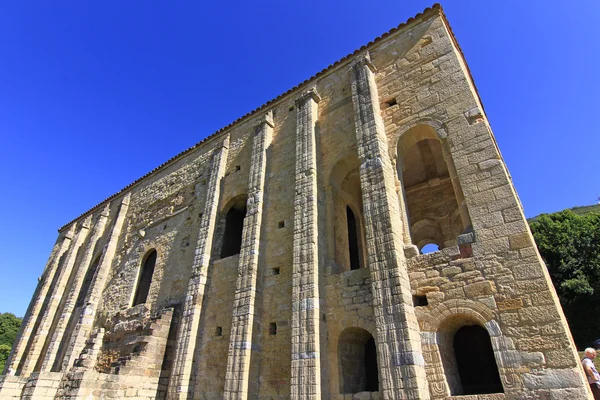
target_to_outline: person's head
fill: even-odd
[[[586,348],[585,351],[585,356],[591,359],[595,358],[596,356],[596,350],[592,348]]]
[[[600,350],[600,339],[596,339],[598,340],[594,341],[593,346],[596,350]]]

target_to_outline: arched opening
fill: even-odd
[[[504,393],[490,338],[486,329],[475,322],[469,315],[455,315],[443,322],[440,326],[438,333],[440,357],[441,357],[447,382],[451,395],[465,395],[499,393]]]
[[[476,325],[464,326],[457,331],[454,337],[454,349],[458,372],[462,386],[464,395],[498,393],[502,393],[503,389],[493,351],[489,335],[486,329]]]
[[[152,249],[146,256],[141,269],[137,287],[136,292],[132,306],[134,306],[145,303],[147,300],[157,257],[157,253],[155,249]]]
[[[350,269],[355,270],[360,268],[360,261],[358,239],[358,230],[356,219],[351,209],[347,205],[346,209],[347,219],[348,242],[350,262]]]
[[[427,254],[439,251],[439,246],[436,244],[432,243],[428,243],[420,248],[421,255],[422,254]]]
[[[399,179],[402,184],[402,194],[406,209],[411,242],[420,248],[425,245],[424,241],[432,241],[441,249],[449,246],[456,245],[457,236],[469,230],[471,224],[463,194],[459,183],[451,156],[446,143],[440,140],[434,128],[428,125],[419,125],[410,129],[400,137],[397,149],[397,170]]]
[[[244,221],[246,214],[246,196],[241,196],[235,200],[225,215],[224,228],[221,247],[220,257],[223,258],[238,254],[240,253],[241,249]]]
[[[360,162],[356,156],[349,156],[337,162],[330,175],[327,190],[327,215],[328,256],[343,271],[360,269],[366,266],[366,255],[364,251],[366,247],[363,216],[362,192],[359,171]]]
[[[78,296],[76,302],[75,307],[82,307],[84,302],[97,269],[101,259],[101,255],[98,255],[94,260],[87,270],[81,287],[80,288]]]
[[[352,327],[344,330],[340,335],[338,344],[340,379],[340,393],[350,394],[368,391],[373,392],[379,391],[379,386],[378,369],[376,347],[374,339],[370,333],[362,328]]]

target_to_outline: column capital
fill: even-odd
[[[81,223],[81,228],[89,229],[92,223],[92,216],[90,213]]]
[[[312,98],[316,103],[320,102],[321,98],[318,93],[316,89],[316,87],[312,87],[305,92],[298,96],[295,101],[296,106],[298,106],[302,103],[304,103],[307,99]]]
[[[258,118],[255,124],[256,133],[258,132],[261,127],[265,124],[266,124],[272,128],[274,127],[273,116],[273,111],[269,110]]]
[[[362,67],[367,66],[373,73],[378,72],[376,68],[373,64],[371,60],[370,54],[367,50],[365,53],[360,54],[353,59],[349,65],[348,72],[354,71],[353,70],[357,67]]]

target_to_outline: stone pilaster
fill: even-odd
[[[224,399],[245,399],[256,396],[258,382],[250,382],[250,362],[253,349],[252,342],[254,329],[258,329],[259,321],[255,320],[256,312],[255,305],[257,294],[257,282],[261,233],[264,199],[264,191],[267,160],[267,150],[271,141],[273,130],[273,121],[271,111],[265,115],[260,123],[256,128],[253,140],[246,216],[244,222],[241,249],[240,253],[231,331]]]
[[[30,306],[29,306],[20,331],[6,364],[5,370],[8,375],[20,375],[22,366],[25,360],[23,358],[28,351],[29,345],[37,325],[36,323],[40,317],[47,295],[50,290],[60,263],[61,258],[68,249],[71,243],[75,229],[75,225],[72,225],[66,233],[59,238],[58,242],[55,246],[45,268]]]
[[[399,201],[395,188],[395,172],[389,157],[387,141],[381,116],[375,78],[369,59],[363,56],[353,62],[350,69],[355,126],[359,156],[361,162],[360,173],[367,241],[369,245],[368,264],[370,271],[373,296],[373,305],[377,331],[375,335],[383,395],[384,399],[430,399],[426,378],[418,325],[412,301],[411,291],[403,248],[403,224],[400,218]]]
[[[97,241],[101,238],[104,233],[109,213],[108,204],[99,215],[96,222],[93,226],[91,236],[87,243],[82,257],[63,309],[60,317],[45,355],[41,370],[43,373],[62,368],[62,359],[56,359],[61,356],[58,353],[61,347],[61,343],[68,342],[68,338],[64,338],[69,323],[72,317],[76,302],[88,269],[93,260],[94,252]]]
[[[85,342],[92,330],[99,303],[112,265],[126,217],[129,205],[130,197],[130,192],[122,198],[117,216],[100,261],[95,274],[90,285],[79,320],[74,330],[67,350],[63,362],[62,370],[66,370],[73,365],[74,361],[78,358],[85,345]]]
[[[319,312],[320,305],[319,288],[318,221],[316,132],[315,127],[318,115],[318,108],[317,104],[320,99],[313,89],[296,100],[297,115],[296,138],[296,155],[293,252],[292,329],[291,398],[296,399],[321,399],[321,380]]]
[[[208,181],[205,205],[200,224],[194,259],[181,321],[177,336],[177,347],[168,394],[168,399],[187,399],[193,388],[192,376],[193,360],[196,348],[202,310],[202,304],[206,287],[209,266],[220,196],[220,185],[225,172],[229,145],[229,136],[226,137],[220,148],[216,149],[212,158],[211,171]]]
[[[81,224],[80,228],[76,234],[71,245],[65,254],[64,263],[57,273],[56,282],[49,295],[47,305],[44,310],[37,330],[34,334],[33,340],[25,359],[22,370],[23,375],[35,371],[39,371],[43,359],[39,358],[44,356],[43,349],[50,333],[50,330],[56,315],[59,310],[60,303],[67,287],[70,275],[75,264],[78,251],[88,235],[91,221],[91,217],[87,217]]]

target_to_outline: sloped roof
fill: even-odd
[[[143,180],[179,160],[199,147],[206,142],[236,125],[275,105],[283,99],[300,88],[306,86],[312,81],[321,77],[325,74],[330,72],[341,64],[348,62],[355,56],[379,43],[387,37],[409,26],[418,21],[437,14],[441,16],[449,31],[454,44],[459,51],[464,60],[464,56],[456,40],[440,4],[436,3],[422,12],[395,27],[349,54],[307,79],[273,99],[269,101],[208,136],[191,147],[181,152],[160,165],[114,194],[107,198],[58,229],[59,233],[60,232],[81,218],[90,214],[98,209],[107,202],[117,197]],[[471,75],[469,70],[469,75],[472,81]]]

